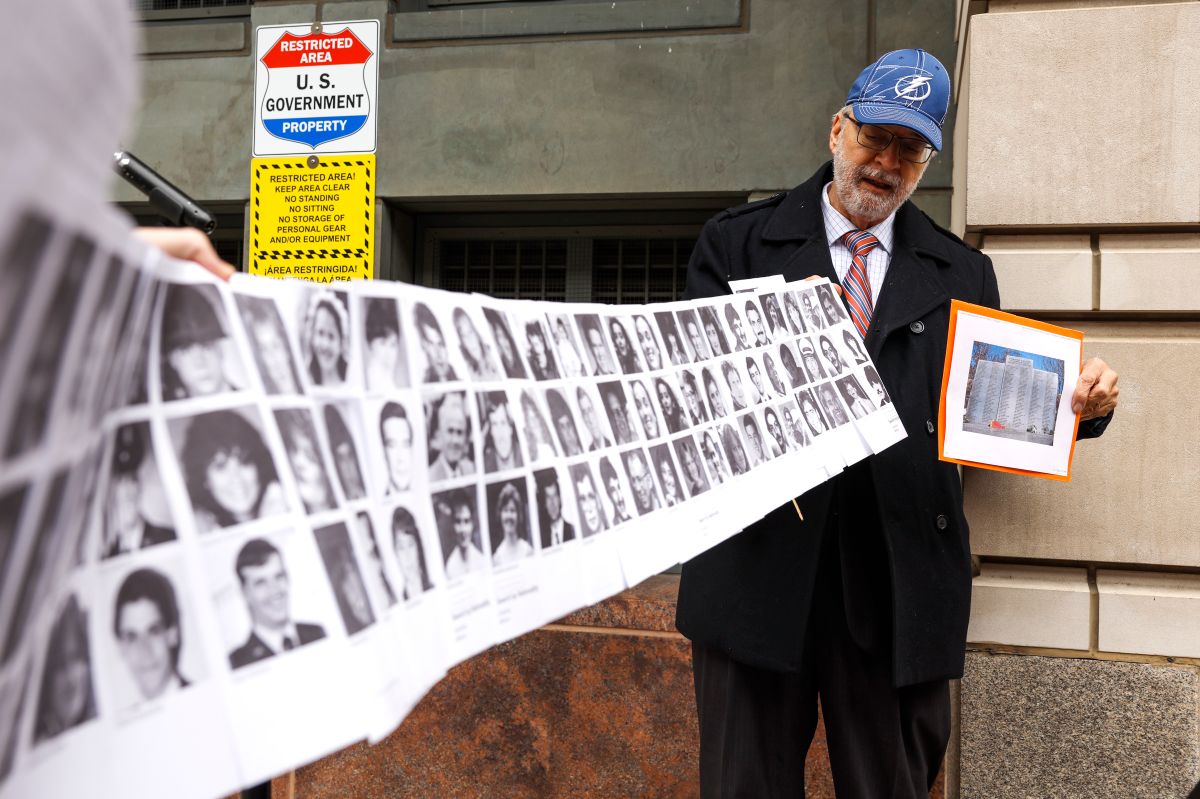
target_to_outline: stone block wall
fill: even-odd
[[[1200,422],[1194,399],[1200,389],[1200,215],[1200,62],[1195,57],[1200,4],[1006,0],[961,5],[967,19],[959,125],[968,146],[955,189],[959,228],[993,258],[1005,308],[1085,331],[1085,356],[1100,355],[1120,372],[1120,408],[1105,437],[1077,445],[1073,481],[1065,484],[968,469],[963,482],[974,551],[982,561],[975,585],[967,671],[961,686],[960,758],[953,793],[963,797],[1056,796],[1184,797],[1200,777]]]

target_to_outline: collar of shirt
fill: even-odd
[[[832,182],[826,184],[821,192],[822,210],[828,245],[832,247],[836,245],[844,246],[840,241],[841,237],[847,233],[858,229],[855,225],[833,206],[829,198],[829,194],[833,186]],[[895,210],[890,215],[876,225],[866,230],[872,234],[879,240],[881,248],[890,255],[892,251],[894,236]]]
[[[283,643],[285,636],[290,638],[294,646],[300,646],[297,630],[294,623],[289,622],[287,626],[281,629],[271,629],[256,625],[253,629],[254,635],[258,638],[276,654],[282,653],[284,649]]]

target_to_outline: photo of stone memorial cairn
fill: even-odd
[[[1064,380],[1063,360],[977,341],[973,345],[963,419],[963,431],[1046,445],[1053,445],[1056,419]]]

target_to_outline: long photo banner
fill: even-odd
[[[227,283],[136,246],[117,217],[79,222],[33,202],[0,210],[0,711],[0,792],[5,797],[93,795],[215,797],[280,774],[364,738],[376,742],[394,729],[448,668],[492,646],[603,599],[714,546],[792,498],[905,436],[903,428],[868,353],[829,281],[759,284],[746,292],[705,300],[622,306],[498,299],[387,282],[316,284],[237,275]]]

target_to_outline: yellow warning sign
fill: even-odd
[[[252,161],[250,273],[277,277],[293,277],[326,283],[334,281],[373,277],[375,155],[371,154],[257,158]]]

